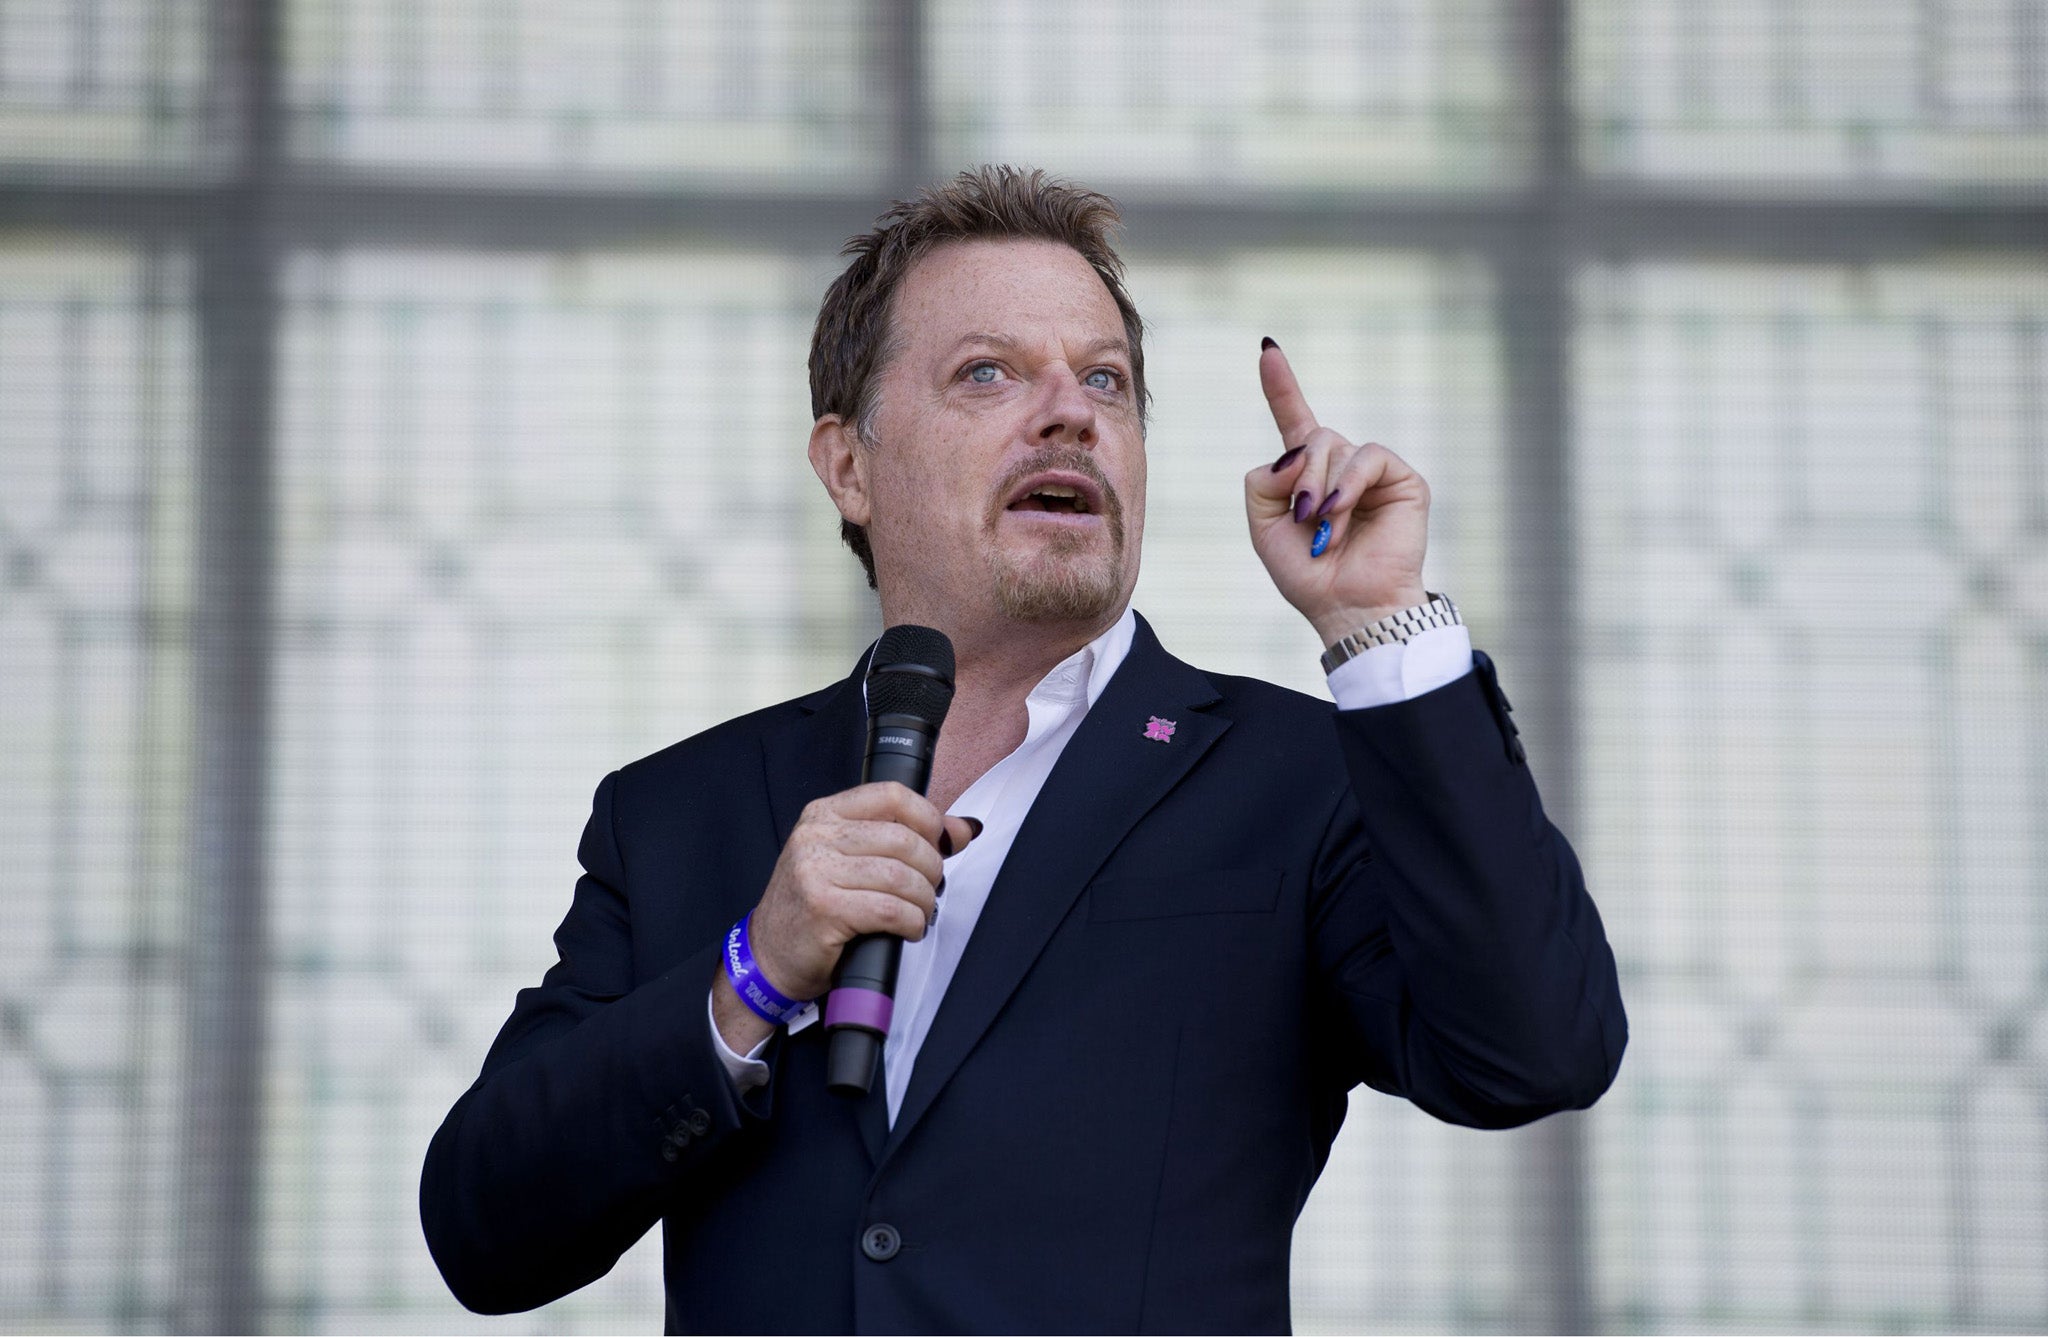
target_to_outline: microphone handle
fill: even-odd
[[[856,1097],[870,1092],[889,1028],[904,939],[890,933],[861,935],[847,944],[835,971],[826,1009],[828,1087],[839,1093]],[[886,715],[872,720],[861,782],[896,781],[922,795],[927,790],[937,729],[930,722],[912,716]]]
[[[860,1096],[871,1090],[887,1035],[903,940],[889,933],[857,936],[844,948],[827,1001],[827,1087],[843,1095]]]

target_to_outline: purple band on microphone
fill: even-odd
[[[727,936],[724,955],[726,972],[738,996],[758,1016],[774,1025],[788,1024],[807,1004],[783,995],[768,982],[751,953],[748,937],[750,914],[734,925]]]
[[[829,1029],[848,1025],[873,1031],[884,1036],[888,1034],[893,1012],[893,1000],[887,995],[874,990],[852,987],[839,987],[829,994],[826,1007],[825,1024]]]

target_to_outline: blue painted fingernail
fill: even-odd
[[[1312,540],[1310,551],[1311,558],[1320,557],[1327,550],[1332,528],[1331,520],[1325,519],[1319,523]]]

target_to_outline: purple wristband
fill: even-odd
[[[787,997],[773,987],[761,971],[751,952],[748,937],[749,914],[733,926],[726,939],[724,956],[726,972],[738,996],[758,1016],[774,1025],[783,1025],[793,1019],[807,1004]]]

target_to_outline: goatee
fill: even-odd
[[[1022,621],[1094,621],[1113,611],[1124,589],[1126,547],[1123,504],[1088,451],[1063,447],[1044,453],[1010,471],[995,490],[998,500],[985,525],[989,540],[984,549],[999,606],[1007,617]],[[995,540],[1002,513],[1001,499],[1032,474],[1056,469],[1080,473],[1094,482],[1101,495],[1109,551],[1101,551],[1093,533],[1055,532],[1027,554],[1012,553]]]

